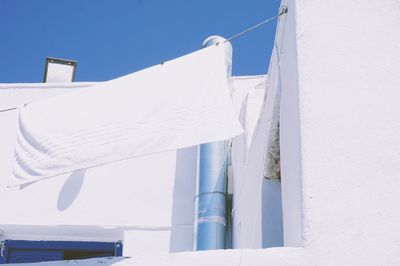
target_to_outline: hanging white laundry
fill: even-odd
[[[15,154],[14,175],[18,184],[30,183],[42,179],[119,160],[216,141],[224,140],[242,134],[242,129],[233,108],[226,76],[223,46],[211,46],[168,62],[113,80],[96,85],[90,89],[82,90],[31,103],[19,110],[18,133]]]

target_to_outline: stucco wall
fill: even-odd
[[[234,190],[233,199],[233,248],[257,248],[282,246],[282,218],[281,195],[281,185],[279,181],[265,180],[264,175],[265,163],[267,155],[267,144],[275,109],[275,104],[279,99],[275,85],[271,87],[269,83],[274,81],[276,77],[270,75],[264,78],[256,77],[244,77],[235,81],[234,86],[243,87],[248,87],[246,96],[240,109],[240,119],[246,134],[234,138],[232,147],[233,185]],[[237,92],[233,97],[234,101],[237,96]]]
[[[352,262],[360,264],[379,265],[400,264],[400,209],[395,202],[400,202],[400,152],[400,92],[399,88],[400,80],[400,2],[387,0],[359,1],[343,1],[299,1],[297,8],[297,49],[299,77],[299,93],[303,194],[303,245],[309,246],[315,256],[335,259],[338,264]]]

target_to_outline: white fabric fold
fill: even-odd
[[[224,140],[241,134],[242,130],[230,98],[228,81],[226,76],[223,46],[211,46],[160,65],[154,66],[138,72],[85,89],[31,103],[19,110],[18,133],[15,154],[14,175],[17,185],[36,181],[42,179],[119,160],[216,141]]]

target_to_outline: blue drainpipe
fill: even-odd
[[[196,207],[197,208],[195,230],[196,239],[195,244],[195,250],[225,249],[226,245],[225,241],[226,225],[226,218],[227,172],[229,141],[221,141],[200,145],[200,150],[199,171],[197,184]],[[225,39],[218,36],[212,36],[203,41],[203,48],[219,42],[219,45],[225,45],[225,55],[227,70],[227,76],[231,77],[232,48],[229,42],[224,43]]]

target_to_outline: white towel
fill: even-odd
[[[216,141],[224,140],[242,134],[242,129],[233,108],[229,92],[229,87],[226,75],[223,45],[206,48],[176,59],[117,79],[102,83],[91,88],[77,91],[32,103],[19,110],[18,134],[15,155],[14,175],[18,185],[74,171],[124,159]]]

